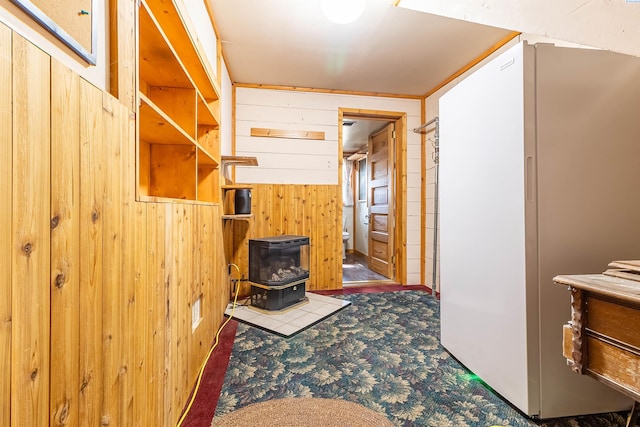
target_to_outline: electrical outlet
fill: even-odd
[[[195,331],[202,319],[201,312],[201,302],[202,298],[201,296],[196,299],[192,305],[192,331]]]

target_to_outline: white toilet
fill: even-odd
[[[347,231],[343,231],[342,233],[343,247],[343,259],[346,259],[346,257],[347,243],[350,237],[350,235]]]

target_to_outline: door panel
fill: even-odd
[[[390,279],[394,279],[394,267],[393,262],[394,244],[393,227],[394,221],[393,212],[394,188],[393,173],[395,142],[393,137],[395,124],[391,124],[369,137],[369,190],[370,194],[369,223],[369,268],[374,271]]]

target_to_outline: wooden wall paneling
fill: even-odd
[[[12,216],[12,80],[12,33],[10,29],[0,23],[0,93],[4,94],[0,98],[0,236],[11,236]],[[0,238],[0,425],[10,426],[11,408],[11,378],[12,374],[11,353],[11,281],[12,238]]]
[[[133,216],[131,220],[127,220],[124,224],[130,224],[130,229],[124,230],[125,266],[124,272],[128,277],[128,272],[133,268],[133,280],[129,280],[128,293],[128,299],[133,293],[133,302],[128,300],[125,340],[133,345],[133,364],[129,367],[133,372],[133,378],[128,378],[134,382],[131,390],[132,406],[127,412],[127,418],[133,416],[133,420],[126,419],[128,425],[139,427],[151,425],[162,425],[156,423],[155,415],[150,410],[150,406],[156,403],[151,401],[153,393],[150,383],[153,378],[151,352],[155,338],[153,330],[152,304],[150,298],[154,291],[147,271],[148,239],[147,241],[148,203],[135,203],[135,154],[131,159],[133,167],[128,167],[130,171],[127,187],[133,192],[127,199],[130,205],[128,209]],[[130,140],[134,141],[133,132]]]
[[[177,369],[175,362],[175,344],[177,337],[176,325],[177,323],[176,306],[178,301],[176,283],[178,280],[178,273],[174,261],[174,249],[178,257],[178,253],[173,244],[174,239],[173,230],[178,227],[174,222],[177,217],[174,212],[174,205],[170,204],[161,205],[165,211],[164,231],[162,229],[162,235],[164,239],[164,256],[161,261],[165,268],[163,280],[164,286],[164,299],[162,303],[165,307],[163,315],[165,335],[165,340],[163,352],[165,362],[164,371],[164,406],[160,409],[164,409],[163,422],[167,424],[174,424],[177,419],[177,415],[175,415],[175,397],[177,393],[175,386],[175,380],[173,374]]]
[[[328,230],[327,229],[328,240],[331,245],[330,253],[330,257],[332,268],[329,269],[330,273],[330,279],[326,286],[333,286],[341,284],[337,287],[341,287],[342,279],[342,204],[341,187],[336,185],[334,186],[328,186],[330,205],[328,210],[331,214],[330,220],[327,224]]]
[[[146,227],[147,245],[147,269],[148,285],[146,289],[147,310],[143,315],[147,320],[147,335],[142,339],[146,341],[145,356],[145,361],[147,380],[145,386],[146,390],[145,399],[142,404],[147,408],[146,426],[159,426],[164,424],[167,406],[165,402],[165,395],[167,391],[167,367],[165,359],[165,352],[167,340],[166,313],[168,299],[167,292],[169,277],[166,270],[165,240],[167,205],[150,203],[147,209],[148,222]],[[136,334],[137,338],[142,334]]]
[[[318,266],[332,266],[335,259],[334,248],[336,239],[331,237],[336,235],[335,231],[336,225],[334,221],[334,200],[331,199],[331,188],[327,186],[321,186],[318,193],[321,206],[321,216],[318,222],[320,234],[318,237],[323,244],[323,248]],[[334,275],[335,271],[331,268],[320,268],[319,280],[315,284],[315,289],[328,289],[335,279]]]
[[[316,238],[321,244],[318,254],[317,262],[318,272],[317,276],[318,280],[315,283],[315,289],[328,289],[331,285],[330,281],[332,272],[330,268],[325,268],[331,266],[333,258],[331,252],[331,248],[333,244],[330,240],[330,227],[335,226],[331,222],[332,214],[330,210],[331,205],[327,186],[319,186],[317,193],[320,216],[316,220],[318,230]]]
[[[211,222],[213,218],[212,213],[213,208],[209,206],[196,205],[193,212],[194,234],[194,248],[192,262],[193,279],[191,289],[189,306],[193,307],[195,301],[200,297],[200,309],[201,319],[194,330],[190,324],[189,333],[189,377],[192,381],[188,384],[192,388],[210,344],[213,315],[209,306],[212,295],[210,293],[212,270],[214,263],[213,251],[211,249],[213,245],[212,226]]]
[[[79,376],[80,312],[80,153],[80,80],[78,75],[54,59],[51,65],[51,211],[51,326],[51,391],[50,422],[52,426],[78,425]]]
[[[170,397],[170,411],[169,418],[164,421],[173,424],[177,421],[185,401],[189,386],[188,369],[188,335],[190,331],[190,313],[188,299],[188,293],[190,289],[190,259],[191,255],[190,240],[190,222],[192,205],[182,204],[175,204],[173,208],[173,223],[170,231],[172,250],[173,256],[167,260],[173,264],[174,279],[170,284],[169,293],[169,311],[168,315],[170,338],[168,351],[170,355],[169,359]]]
[[[230,279],[228,267],[228,260],[225,258],[223,248],[224,243],[222,231],[222,222],[220,219],[223,213],[221,205],[215,206],[212,220],[214,232],[212,238],[213,245],[211,249],[213,253],[212,259],[215,261],[213,266],[214,278],[210,285],[209,292],[213,294],[213,299],[210,303],[208,311],[213,313],[212,326],[210,340],[212,341],[215,333],[223,320],[223,314],[229,300],[230,292]],[[242,221],[251,231],[251,220],[247,221]],[[248,238],[252,236],[250,232],[246,233]]]
[[[193,335],[191,331],[191,310],[192,302],[191,297],[196,275],[193,269],[195,253],[194,249],[197,230],[193,213],[195,209],[195,205],[188,204],[180,207],[183,212],[183,226],[178,259],[182,272],[179,284],[179,335],[176,354],[179,358],[178,364],[179,368],[178,372],[179,396],[177,410],[178,416],[185,403],[194,379],[191,371],[189,350]]]
[[[272,202],[271,221],[268,225],[268,229],[267,236],[276,236],[285,234],[283,227],[283,221],[284,209],[289,208],[285,204],[283,200],[283,185],[274,185],[272,195]]]
[[[13,184],[12,199],[13,213],[11,238],[13,251],[12,260],[12,354],[11,421],[13,425],[49,425],[50,294],[49,289],[50,261],[50,77],[50,57],[20,36],[13,35],[13,147],[12,152],[13,166]]]
[[[121,131],[121,152],[122,174],[121,198],[122,214],[122,250],[123,264],[121,281],[123,289],[120,299],[123,306],[123,363],[120,372],[122,395],[120,399],[122,410],[122,424],[132,426],[146,423],[146,406],[143,402],[147,399],[139,398],[147,394],[138,392],[143,391],[146,379],[144,375],[144,351],[146,341],[151,339],[151,335],[147,334],[146,317],[146,293],[148,285],[146,273],[146,211],[147,205],[143,203],[135,203],[135,185],[136,181],[135,158],[135,121],[133,112],[123,104],[118,104],[117,109]]]
[[[318,283],[324,283],[324,270],[321,266],[325,265],[323,261],[324,257],[324,243],[322,237],[322,232],[321,228],[324,221],[322,210],[324,207],[318,197],[321,193],[321,186],[314,186],[311,196],[312,198],[314,209],[311,220],[313,225],[310,236],[311,246],[311,253],[310,278],[308,285],[310,290],[320,289]]]
[[[180,401],[180,393],[181,355],[179,354],[180,326],[180,306],[182,302],[180,295],[180,288],[183,277],[183,272],[181,268],[181,261],[180,242],[183,231],[183,220],[184,216],[181,205],[172,205],[171,229],[168,232],[169,244],[171,248],[166,254],[172,256],[166,260],[172,265],[172,276],[169,283],[168,298],[167,328],[169,341],[167,350],[168,356],[168,366],[169,388],[170,392],[168,405],[170,409],[169,417],[165,419],[165,422],[173,424],[177,418],[176,412],[179,411]]]
[[[308,236],[310,239],[310,279],[307,285],[308,290],[315,289],[315,284],[317,280],[318,270],[318,264],[316,260],[318,255],[318,250],[320,246],[317,239],[316,215],[318,211],[316,196],[317,187],[309,184],[306,188],[306,212],[305,219],[307,223],[308,231]]]
[[[305,235],[302,229],[302,222],[304,207],[302,202],[303,200],[301,196],[303,190],[303,186],[289,186],[291,205],[289,210],[291,214],[289,219],[290,223],[290,229],[292,230],[292,234],[297,235]]]
[[[102,377],[103,355],[102,315],[103,311],[103,256],[102,247],[104,238],[102,229],[104,209],[103,197],[105,189],[105,167],[103,155],[102,92],[82,79],[80,85],[80,179],[82,184],[80,188],[80,239],[83,245],[80,255],[80,320],[80,348],[81,348],[79,369],[81,378],[79,402],[79,417],[81,425],[100,425],[102,418],[103,376]]]
[[[243,273],[247,273],[248,251],[242,247],[248,238],[288,234],[304,235],[309,237],[311,245],[310,263],[311,275],[308,285],[308,289],[341,289],[341,227],[342,222],[339,204],[339,187],[334,185],[302,185],[254,184],[252,200],[254,216],[250,232],[238,233],[234,235],[237,251],[233,254],[232,261],[239,265]],[[243,286],[243,293],[249,293],[249,286]]]
[[[135,92],[137,47],[136,39],[137,29],[137,2],[129,2],[109,1],[109,29],[110,87],[111,94],[119,99],[130,111],[135,111]]]
[[[196,206],[196,215],[198,227],[198,231],[196,235],[197,243],[197,256],[194,261],[194,270],[197,275],[197,280],[193,295],[194,300],[200,296],[201,302],[200,310],[202,319],[195,332],[195,338],[197,345],[195,364],[199,369],[208,349],[210,342],[213,325],[213,291],[212,286],[216,260],[214,256],[214,247],[215,241],[213,231],[213,227],[214,211],[218,211],[213,207],[206,206]]]
[[[121,371],[123,369],[124,341],[123,307],[121,297],[123,293],[122,268],[123,258],[122,229],[122,177],[121,146],[122,136],[116,108],[117,100],[105,94],[101,111],[103,112],[102,129],[103,139],[102,152],[105,175],[103,209],[103,245],[102,250],[103,262],[103,299],[102,303],[103,319],[103,366],[102,370],[104,383],[103,406],[103,419],[112,423],[122,425],[122,404],[120,400],[122,394]]]
[[[298,212],[298,206],[296,202],[295,192],[296,186],[288,185],[284,187],[283,196],[283,200],[287,205],[285,209],[283,209],[282,222],[282,226],[285,231],[285,234],[297,235],[296,228],[296,220]]]
[[[202,308],[204,325],[203,332],[203,340],[208,350],[213,341],[216,332],[223,319],[223,312],[229,299],[229,281],[227,271],[227,262],[225,258],[223,235],[221,215],[223,210],[220,205],[216,205],[201,212],[201,221],[207,221],[207,232],[206,237],[203,241],[204,245],[202,256],[203,261],[210,260],[211,263],[205,275],[201,277],[203,300]]]
[[[233,240],[234,250],[236,255],[232,262],[236,264],[240,271],[240,276],[235,269],[232,273],[234,279],[248,278],[249,264],[249,249],[248,242],[251,238],[258,237],[266,237],[260,233],[256,234],[252,226],[253,220],[251,219],[247,221],[235,221],[233,231]],[[239,295],[245,296],[250,294],[250,284],[245,281],[239,283],[240,287]],[[231,296],[233,289],[229,289],[226,294]]]

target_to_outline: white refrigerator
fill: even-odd
[[[577,375],[568,368],[562,354],[562,327],[570,318],[570,292],[551,281],[558,274],[602,273],[611,260],[640,258],[640,59],[603,51],[520,43],[476,71],[440,98],[440,214],[441,340],[444,347],[495,391],[526,414],[546,418],[630,409],[631,400],[586,376]]]

